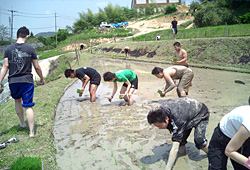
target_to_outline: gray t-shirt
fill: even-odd
[[[202,103],[194,99],[184,97],[176,99],[169,99],[164,102],[161,106],[163,108],[170,111],[170,122],[167,128],[168,129],[172,131],[173,131],[172,140],[173,141],[181,142],[183,137],[184,131],[193,128],[197,126],[201,121],[210,119],[209,118],[209,113],[207,107]]]
[[[9,66],[9,74],[8,78],[9,80],[9,84],[16,83],[29,83],[33,84],[33,76],[31,72],[32,72],[32,61],[33,59],[37,59],[36,51],[35,50],[31,45],[24,43],[14,43],[6,47],[4,55],[4,58],[8,58]]]

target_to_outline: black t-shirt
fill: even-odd
[[[176,99],[169,99],[160,106],[163,108],[170,111],[170,119],[169,123],[170,123],[167,129],[171,129],[173,131],[172,140],[173,141],[181,142],[182,140],[184,131],[192,128],[197,126],[202,120],[208,120],[209,118],[209,113],[206,106],[202,103],[194,99],[184,97]]]
[[[33,59],[37,59],[36,51],[35,50],[31,45],[24,43],[14,43],[6,47],[4,54],[4,58],[8,58],[9,68],[9,74],[8,78],[9,80],[9,84],[16,83],[33,83],[32,67],[32,61]]]
[[[83,79],[85,75],[86,74],[89,78],[90,76],[90,80],[92,80],[95,76],[96,75],[99,73],[94,69],[90,67],[81,67],[83,68],[76,69],[76,75],[78,79]]]
[[[172,28],[177,28],[177,24],[178,22],[174,20],[173,20],[171,24],[172,24]]]

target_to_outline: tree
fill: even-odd
[[[69,35],[69,33],[67,29],[59,29],[57,35],[57,39],[59,42],[65,40]]]
[[[73,24],[73,33],[79,33],[87,29],[88,29],[89,25],[90,26],[88,22],[83,18],[82,18],[78,20]]]
[[[168,4],[165,10],[165,14],[169,14],[177,11],[177,9],[175,5],[173,4],[169,5]]]
[[[9,27],[2,25],[0,25],[0,33],[1,41],[4,41],[5,39],[6,37],[6,40],[9,35],[8,28]]]
[[[145,14],[148,15],[153,15],[154,13],[154,6],[151,4],[147,4],[146,8],[145,9]]]
[[[30,38],[34,38],[33,32],[31,31],[29,38],[30,36]]]

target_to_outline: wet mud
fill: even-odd
[[[112,94],[113,83],[110,83],[102,81],[97,91],[97,101],[90,104],[88,88],[87,86],[82,97],[77,96],[76,89],[81,87],[81,83],[79,80],[68,89],[62,97],[56,110],[56,115],[53,130],[57,152],[56,159],[59,169],[66,170],[70,169],[75,170],[83,169],[92,170],[123,170],[127,169],[136,170],[147,169],[145,170],[165,169],[165,167],[171,146],[171,136],[168,130],[160,130],[148,124],[146,116],[149,110],[158,106],[167,99],[172,98],[177,98],[176,89],[172,90],[163,99],[157,92],[158,89],[163,89],[165,84],[164,80],[155,77],[151,75],[151,70],[156,66],[165,68],[170,65],[140,63],[121,60],[99,59],[92,59],[91,67],[96,68],[101,75],[106,71],[116,71],[120,69],[131,69],[138,75],[139,83],[139,89],[135,91],[133,106],[127,106],[124,101],[118,98],[118,92],[123,83],[118,83],[119,88],[112,102],[108,102],[107,98]],[[248,104],[250,81],[250,75],[246,74],[197,68],[192,68],[194,72],[193,86],[190,88],[189,97],[199,100],[207,105],[211,113],[207,133],[207,139],[210,140],[214,129],[222,117],[234,108],[238,106]],[[195,148],[193,132],[192,132],[185,147],[186,152],[178,155],[174,170],[182,170],[184,166],[186,170],[207,170],[208,165],[208,161],[205,153]],[[239,84],[234,82],[235,79],[244,81],[245,84]],[[228,169],[233,170],[229,162]]]

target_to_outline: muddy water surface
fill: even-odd
[[[146,118],[147,114],[150,109],[160,105],[160,103],[169,98],[177,98],[176,89],[172,90],[166,97],[161,98],[157,92],[158,89],[164,88],[164,80],[158,79],[150,74],[153,67],[158,66],[165,68],[170,65],[151,64],[105,59],[92,59],[92,64],[87,66],[96,68],[101,75],[106,71],[115,71],[126,68],[132,70],[138,75],[139,83],[139,88],[135,93],[135,101],[133,106],[129,106],[125,105],[124,101],[120,100],[117,93],[111,103],[106,99],[111,95],[113,84],[102,81],[97,91],[97,100],[94,104],[89,102],[89,98],[88,87],[86,87],[82,97],[77,96],[76,89],[81,87],[81,82],[77,81],[74,85],[69,88],[61,99],[56,111],[56,117],[53,129],[57,151],[57,161],[59,169],[66,170],[72,169],[73,170],[85,169],[90,170],[118,170],[129,169],[133,170],[148,169],[165,169],[166,164],[169,152],[171,148],[171,136],[167,130],[160,130],[148,124]],[[206,138],[210,139],[214,128],[218,123],[221,117],[237,106],[243,105],[247,104],[250,86],[250,75],[246,74],[204,69],[193,68],[195,75],[189,97],[193,98],[205,103],[210,110],[211,114]],[[193,134],[191,134],[186,145],[186,154],[180,154],[176,162],[174,170],[182,170],[185,166],[185,170],[207,170],[208,162],[205,154],[195,148],[193,140]],[[235,79],[245,81],[245,85],[234,83]],[[232,169],[230,163],[227,169]],[[122,83],[117,83],[120,88]]]

